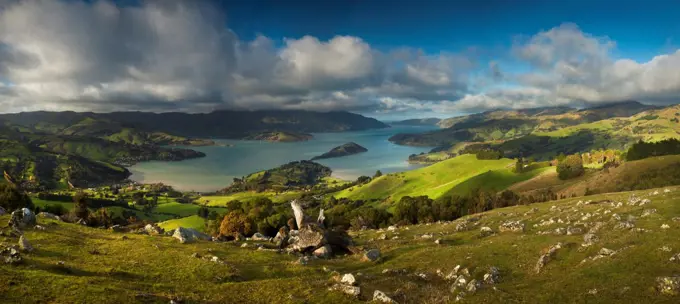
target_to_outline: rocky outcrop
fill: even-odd
[[[11,213],[11,217],[8,223],[8,225],[14,228],[14,229],[21,230],[32,227],[36,225],[36,218],[34,214],[30,209],[26,208],[22,208]]]
[[[192,228],[179,227],[174,231],[173,237],[177,239],[182,243],[191,243],[197,240],[206,240],[208,241],[212,239],[209,235],[202,233]]]

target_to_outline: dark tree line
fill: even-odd
[[[673,155],[680,154],[680,141],[676,139],[667,139],[657,142],[646,142],[640,141],[632,145],[628,150],[626,156],[626,160],[630,161],[643,159],[650,157],[668,155]]]

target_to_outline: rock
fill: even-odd
[[[4,208],[0,207],[0,216],[7,214],[6,210]]]
[[[397,230],[397,227],[392,225],[393,226],[390,226],[386,229],[389,231],[393,231]]]
[[[558,250],[562,248],[562,244],[561,242],[549,248],[547,252],[545,254],[541,255],[534,269],[537,274],[541,272],[542,268],[549,262],[550,262]]]
[[[680,253],[678,253],[676,254],[669,259],[669,261],[674,262],[680,262]]]
[[[492,266],[489,268],[489,272],[488,272],[484,275],[483,280],[484,283],[492,285],[498,283],[500,279],[500,273],[497,267]]]
[[[351,296],[358,297],[360,294],[360,287],[342,284],[336,284],[329,288],[329,290],[334,291],[339,291]]]
[[[284,241],[287,242],[289,235],[289,230],[288,228],[284,226],[285,227],[281,227],[274,238],[273,241],[278,244],[279,242],[283,243]]]
[[[660,228],[663,229],[670,229],[670,226],[667,224],[662,224]]]
[[[467,284],[466,289],[469,293],[470,293],[474,294],[480,286],[480,283],[475,279],[473,279]]]
[[[297,264],[302,265],[307,265],[309,261],[309,257],[305,256],[301,257],[296,261]]]
[[[606,256],[610,256],[615,254],[616,252],[616,251],[606,248],[601,248],[600,252],[599,250],[599,255]]]
[[[36,225],[36,218],[34,214],[30,209],[26,208],[22,208],[11,213],[11,217],[8,223],[9,226],[19,230],[21,230],[32,227]]]
[[[391,303],[398,303],[389,297],[383,292],[379,290],[375,290],[373,296],[373,300],[374,302]]]
[[[480,228],[480,237],[485,237],[490,236],[494,234],[493,230],[489,227],[488,227],[485,226]]]
[[[657,289],[660,293],[674,296],[680,294],[680,276],[671,276],[669,277],[657,277],[656,279],[657,285]]]
[[[150,223],[152,224],[147,224],[144,228],[145,231],[150,235],[160,235],[164,234],[164,229],[160,227],[156,224],[154,223]]]
[[[18,243],[21,250],[25,252],[32,252],[34,249],[28,241],[26,237],[22,235],[19,240],[19,243]]]
[[[580,227],[575,227],[569,226],[568,228],[567,226],[566,233],[568,235],[576,235],[583,234],[583,229],[579,228]]]
[[[673,250],[671,248],[667,246],[664,246],[658,249],[664,252],[669,252]]]
[[[239,247],[243,248],[247,248],[248,247],[248,243],[244,243]]]
[[[468,230],[468,227],[467,222],[462,222],[457,224],[455,230],[458,232],[463,232]]]
[[[613,228],[618,229],[631,229],[635,227],[635,226],[632,222],[628,221],[623,221],[621,222],[620,222]]]
[[[363,259],[364,261],[368,261],[373,262],[377,261],[380,259],[381,255],[380,251],[377,249],[371,249],[364,254]]]
[[[191,256],[193,258],[201,258],[201,255],[198,253],[194,252]]]
[[[189,243],[193,242],[197,240],[211,240],[211,237],[196,230],[192,228],[179,227],[174,231],[173,237],[177,239],[182,243]]]
[[[252,235],[251,240],[256,241],[269,241],[270,239],[270,238],[258,232],[258,233],[253,234],[253,237]]]
[[[433,238],[433,234],[429,233],[431,234],[424,234],[420,237],[423,239],[431,239]]]
[[[41,212],[37,214],[38,217],[55,220],[60,221],[61,221],[61,218],[58,216],[54,214],[46,212]]]
[[[113,232],[125,232],[129,230],[125,227],[118,225],[114,225],[110,227],[109,230]]]
[[[443,244],[443,241],[441,239],[437,239],[436,241],[435,239],[435,244],[439,245]]]
[[[582,245],[582,246],[587,247],[599,241],[599,237],[596,235],[592,233],[588,233],[584,235],[584,242]]]
[[[331,256],[332,252],[331,246],[327,244],[317,249],[313,252],[313,255],[319,258],[328,258]]]
[[[596,289],[590,289],[588,292],[588,294],[592,295],[596,295],[598,292],[598,290]]]
[[[522,222],[518,221],[509,221],[502,223],[499,227],[499,231],[502,232],[510,231],[513,232],[524,232],[525,228],[525,226]]]
[[[23,260],[18,250],[14,247],[7,247],[0,251],[0,256],[2,256],[4,263],[12,265],[21,263]]]
[[[297,231],[295,236],[291,230],[291,237],[290,235],[288,242],[293,249],[294,250],[301,252],[310,250],[314,250],[326,244],[326,239],[323,233],[318,227],[314,227],[310,225]]]
[[[388,238],[386,234],[382,234],[377,238],[380,240],[387,240]]]
[[[657,213],[657,209],[645,209],[642,214],[641,217],[646,217]]]
[[[357,282],[355,276],[350,273],[343,275],[341,282],[342,283],[350,285],[357,285]]]
[[[87,226],[87,221],[83,219],[80,219],[75,223],[79,225]]]

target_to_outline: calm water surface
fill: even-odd
[[[407,162],[408,155],[428,151],[432,148],[399,146],[389,142],[388,138],[397,133],[416,133],[436,129],[436,127],[424,126],[396,126],[386,129],[336,133],[314,133],[314,139],[305,142],[287,143],[275,143],[260,141],[218,140],[218,144],[230,144],[234,146],[189,147],[206,153],[207,157],[177,162],[142,162],[128,169],[133,173],[131,179],[145,183],[162,182],[184,191],[191,190],[205,192],[218,190],[229,185],[234,177],[241,177],[251,173],[276,167],[292,161],[308,159],[326,152],[335,147],[351,141],[368,148],[368,152],[339,158],[318,160],[318,162],[333,169],[333,176],[344,179],[354,179],[362,175],[372,176],[378,169],[385,173],[416,169],[420,165],[412,165]]]

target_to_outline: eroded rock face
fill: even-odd
[[[189,243],[193,242],[197,240],[211,240],[211,237],[196,230],[191,228],[178,227],[174,232],[173,237],[177,239],[182,243]]]
[[[8,223],[8,225],[16,229],[21,230],[32,227],[36,225],[36,218],[34,214],[30,209],[26,208],[22,208],[11,213],[11,217]]]

